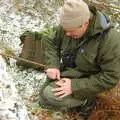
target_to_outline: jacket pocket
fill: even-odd
[[[95,60],[96,58],[96,53],[94,53],[96,52],[92,53],[89,51],[84,51],[84,49],[80,49],[76,57],[75,63],[76,63],[77,68],[81,70],[86,71],[92,70],[92,68],[95,68],[96,64]]]

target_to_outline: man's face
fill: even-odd
[[[67,36],[68,36],[79,39],[80,38],[83,36],[86,31],[88,27],[89,22],[86,22],[86,23],[77,28],[68,29],[64,28],[65,31]]]

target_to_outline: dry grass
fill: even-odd
[[[117,86],[113,89],[102,94],[98,96],[97,97],[97,101],[96,112],[95,110],[91,116],[90,116],[89,120],[120,120],[120,81]]]

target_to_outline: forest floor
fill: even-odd
[[[4,78],[0,78],[0,120],[54,120],[79,120],[79,113],[63,112],[62,112],[58,110],[54,110],[44,109],[40,107],[38,103],[39,99],[39,90],[41,85],[45,80],[46,76],[43,72],[32,69],[25,69],[19,68],[15,63],[17,62],[13,59],[9,59],[9,65],[7,65],[6,70],[7,71],[2,72],[1,70],[0,75],[1,76],[5,77]],[[21,51],[20,40],[19,38],[22,33],[27,30],[35,31],[39,31],[43,30],[45,26],[49,23],[52,25],[57,23],[58,22],[53,20],[57,18],[58,18],[59,9],[56,13],[52,11],[51,7],[47,6],[47,2],[47,0],[46,1],[45,5],[40,10],[36,9],[34,9],[33,3],[27,2],[27,7],[23,7],[24,2],[19,4],[14,3],[11,3],[11,0],[1,0],[0,3],[1,4],[0,11],[0,44],[1,42],[0,49],[4,46],[9,51],[8,47],[9,48],[13,50],[12,51],[15,55],[19,55],[20,51]],[[105,100],[102,99],[104,105],[103,108],[105,109],[97,109],[97,112],[95,111],[93,116],[89,119],[92,120],[119,120],[120,112],[120,103],[115,100],[120,101],[120,85],[118,85],[115,89],[109,92],[104,94],[105,96],[109,96],[111,101],[104,99]],[[108,108],[113,105],[113,108],[111,109]],[[8,74],[12,77],[10,79],[7,74]],[[55,8],[53,7],[54,11],[56,10],[56,6]],[[48,15],[44,15],[44,12],[48,13],[46,14]],[[112,98],[116,98],[113,101]],[[106,104],[110,103],[110,105],[110,106]],[[2,58],[1,61],[3,61]],[[30,0],[25,0],[28,1]],[[53,14],[52,16],[50,15]],[[51,16],[50,18],[48,17]]]

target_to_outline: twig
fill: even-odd
[[[23,58],[11,55],[4,53],[0,52],[1,57],[2,56],[6,56],[6,57],[15,59],[21,61],[32,64],[36,65],[44,69],[46,66],[43,64],[38,63],[34,61],[33,61]]]

